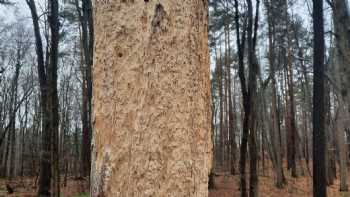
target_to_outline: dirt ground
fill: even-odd
[[[286,176],[288,184],[282,189],[276,188],[274,184],[274,178],[269,175],[267,176],[259,176],[259,196],[262,197],[312,197],[312,179],[309,175],[301,176],[297,178],[293,178],[287,175]],[[220,175],[215,177],[214,181],[216,188],[215,190],[210,190],[209,197],[231,197],[240,196],[239,185],[239,176],[224,175]],[[350,197],[350,193],[339,192],[339,180],[335,180],[334,184],[327,188],[328,193],[328,197]]]
[[[18,179],[10,181],[2,179],[0,179],[0,197],[36,197],[36,192],[37,188],[35,184],[34,178],[25,178],[23,179]],[[89,188],[86,180],[79,180],[71,178],[70,177],[67,181],[67,185],[66,186],[62,185],[61,188],[61,196],[64,197],[84,197],[87,195],[83,195],[87,193]],[[8,184],[14,189],[14,193],[10,195],[10,194],[7,193],[6,184]],[[60,180],[63,181],[63,179]]]
[[[262,175],[259,176],[259,197],[308,197],[312,196],[312,180],[309,175],[301,176],[295,179],[291,177],[286,173],[288,184],[282,189],[277,189],[274,185],[274,178],[272,174]],[[3,179],[0,179],[0,197],[36,197],[35,193],[36,189],[33,178],[26,178],[22,180],[18,179],[13,181],[7,181]],[[215,176],[214,182],[217,189],[209,191],[209,197],[232,197],[239,196],[239,175],[233,176],[222,173]],[[67,183],[66,187],[62,186],[61,191],[63,197],[85,197],[88,192],[88,186],[85,180],[75,180],[70,178]],[[336,180],[334,184],[328,188],[328,197],[350,197],[349,193],[339,193],[339,180]],[[9,183],[15,190],[14,194],[9,195],[6,190],[6,183]]]

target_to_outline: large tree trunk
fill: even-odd
[[[313,107],[313,197],[327,197],[326,178],[326,146],[325,123],[325,99],[324,56],[325,45],[324,36],[323,4],[323,0],[314,0],[313,9],[313,21],[314,43],[314,52],[313,59],[314,76]]]
[[[51,0],[49,3],[49,20],[51,37],[50,42],[50,59],[47,71],[48,95],[48,103],[47,107],[49,116],[49,125],[50,123],[49,131],[51,136],[52,148],[51,156],[52,168],[52,177],[53,183],[52,192],[52,196],[56,197],[60,197],[60,180],[59,157],[59,114],[58,110],[59,106],[58,100],[57,81],[58,59],[58,53],[59,33],[59,29],[58,8],[59,10],[58,0]]]
[[[96,34],[94,68],[93,74],[94,80],[94,130],[92,158],[91,197],[104,196],[173,196],[200,197],[208,195],[208,176],[211,168],[212,154],[211,129],[211,112],[207,23],[207,1],[196,0],[177,1],[173,0],[149,1],[95,1],[95,26]]]

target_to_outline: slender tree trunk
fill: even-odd
[[[219,140],[220,138],[219,145],[219,163],[221,166],[222,168],[224,165],[224,147],[225,149],[224,140],[225,140],[224,135],[224,107],[223,102],[224,104],[223,98],[224,100],[223,93],[223,72],[222,54],[221,49],[220,47],[218,66],[219,84],[218,82],[219,88],[219,92],[220,108],[220,112],[219,116],[220,122],[220,129]]]
[[[258,197],[258,160],[257,125],[257,77],[259,70],[259,66],[255,50],[256,46],[257,39],[257,35],[259,16],[259,7],[260,1],[256,0],[255,9],[255,20],[253,20],[253,8],[251,0],[247,0],[248,8],[248,22],[247,31],[248,35],[247,39],[248,53],[249,77],[248,88],[248,95],[250,102],[249,104],[251,109],[249,115],[250,115],[249,120],[249,142],[250,164],[250,178],[249,182],[250,186],[249,195],[251,197]]]
[[[236,40],[238,51],[238,56],[239,66],[238,73],[240,80],[242,94],[243,100],[243,108],[244,112],[243,121],[240,154],[239,168],[240,174],[240,183],[241,197],[247,197],[246,180],[246,174],[245,172],[246,168],[246,164],[248,137],[249,131],[248,124],[250,109],[249,103],[250,103],[247,90],[246,83],[244,63],[244,57],[246,34],[246,22],[244,22],[244,27],[242,33],[242,39],[240,35],[240,30],[239,15],[240,17],[238,0],[235,0],[235,18],[236,36]]]
[[[227,58],[227,63],[226,67],[227,71],[227,77],[228,83],[227,81],[228,88],[227,86],[228,92],[228,131],[230,138],[229,144],[230,148],[230,156],[229,154],[230,162],[230,167],[231,167],[230,171],[233,176],[235,173],[236,150],[235,133],[235,129],[234,124],[235,126],[234,117],[232,94],[232,90],[231,83],[232,85],[231,73],[231,69],[230,65],[231,59],[230,40],[230,34],[229,27],[227,27],[227,42],[228,46],[227,51],[228,49]]]
[[[35,40],[37,60],[37,70],[39,79],[40,91],[40,107],[42,135],[42,139],[40,162],[39,187],[38,192],[38,196],[43,197],[50,197],[51,173],[51,160],[50,156],[51,152],[51,137],[49,119],[49,114],[47,106],[48,100],[47,101],[48,93],[48,89],[46,71],[44,61],[44,56],[43,47],[39,24],[39,19],[36,8],[35,1],[33,0],[26,0],[27,3],[31,12],[33,24]]]
[[[276,163],[275,169],[276,177],[276,183],[277,188],[283,188],[283,186],[286,182],[284,175],[283,168],[283,164],[281,150],[282,145],[280,143],[278,115],[277,100],[277,85],[275,73],[275,45],[275,21],[273,17],[272,10],[275,6],[273,6],[274,1],[269,1],[271,2],[266,1],[265,6],[267,7],[268,21],[269,43],[269,64],[270,68],[271,86],[272,90],[271,101],[271,122],[272,120],[271,127],[271,139],[275,157]]]
[[[325,101],[325,105],[326,115],[325,120],[326,128],[325,126],[326,132],[327,143],[326,150],[326,165],[327,181],[327,185],[332,185],[334,181],[335,177],[334,170],[333,172],[333,167],[335,160],[334,155],[335,157],[335,153],[333,147],[333,137],[331,125],[331,105],[330,98],[331,100],[330,91],[330,84],[326,82],[325,93],[326,91]],[[329,68],[327,64],[326,69]]]
[[[16,46],[18,47],[16,56],[17,56],[14,76],[12,81],[11,100],[10,106],[11,104],[10,111],[11,109],[10,116],[10,144],[11,144],[10,149],[9,163],[11,163],[7,166],[9,167],[8,173],[9,172],[8,176],[10,179],[15,178],[16,174],[16,166],[18,165],[15,160],[16,160],[16,153],[17,155],[16,146],[16,112],[17,100],[18,80],[20,72],[21,64],[20,65],[21,56],[21,52],[20,47],[22,46]]]
[[[292,70],[293,63],[291,43],[292,42],[291,38],[289,17],[288,10],[288,1],[290,0],[285,0],[285,19],[286,23],[287,45],[287,51],[286,74],[286,78],[288,90],[286,94],[287,108],[287,121],[286,119],[287,127],[287,152],[288,164],[288,168],[291,172],[292,177],[297,177],[297,167],[296,163],[297,157],[297,132],[295,120],[295,112],[294,114],[295,108],[294,94],[293,75],[293,68]]]
[[[25,104],[25,109],[24,114],[25,112],[24,122],[22,130],[21,141],[21,166],[20,175],[23,179],[24,175],[24,159],[26,147],[27,143],[28,144],[26,140],[25,141],[25,136],[27,133],[28,115],[29,101],[30,100],[26,99]]]
[[[90,174],[91,162],[91,158],[90,154],[91,150],[91,137],[92,133],[91,116],[92,82],[92,76],[91,72],[93,61],[93,46],[94,34],[92,12],[92,5],[91,0],[82,0],[82,12],[80,9],[78,0],[75,0],[75,2],[80,22],[81,28],[82,49],[85,62],[83,67],[81,69],[83,78],[82,91],[82,133],[81,162],[81,172],[82,176],[87,176]]]

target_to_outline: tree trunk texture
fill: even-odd
[[[59,22],[58,15],[59,5],[58,0],[51,0],[49,3],[49,21],[51,37],[50,42],[50,59],[47,70],[48,97],[48,101],[47,106],[49,118],[49,130],[51,138],[51,160],[52,164],[51,168],[52,174],[52,197],[60,197],[60,182],[59,147],[59,114],[58,109],[59,109],[57,85],[58,56],[59,32]]]
[[[145,1],[124,0],[126,1],[95,1],[95,56],[93,69],[94,87],[94,130],[92,152],[91,197],[110,196],[117,197],[139,196],[160,197],[166,196],[187,197],[203,197],[208,196],[208,176],[210,172],[212,159],[210,91],[209,64],[207,22],[207,2],[200,0],[191,0],[177,1],[173,0]]]
[[[347,2],[344,0],[333,0],[333,20],[335,32],[336,36],[335,37],[336,51],[335,49],[335,63],[334,67],[335,71],[335,80],[337,85],[338,91],[337,93],[338,97],[338,106],[339,108],[337,122],[337,139],[339,151],[340,167],[340,191],[348,191],[347,178],[347,165],[348,155],[347,157],[348,148],[345,141],[345,129],[349,127],[349,115],[350,95],[349,91],[350,85],[350,31],[349,32],[350,18]]]
[[[314,49],[313,60],[314,76],[313,83],[314,81],[313,96],[313,197],[327,197],[326,176],[326,144],[325,121],[325,76],[324,55],[325,50],[324,31],[323,6],[323,0],[314,0],[313,9],[313,21]]]

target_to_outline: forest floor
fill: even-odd
[[[284,165],[284,172],[287,183],[283,189],[278,189],[275,185],[275,180],[274,173],[272,169],[271,164],[267,164],[263,174],[261,168],[259,168],[259,178],[258,192],[260,197],[313,197],[313,185],[312,178],[305,165],[297,168],[298,174],[299,175],[297,178],[293,178],[290,173],[290,172],[286,170],[286,162]],[[223,172],[223,170],[216,170],[214,181],[215,189],[209,191],[209,197],[231,197],[240,196],[239,183],[240,185],[240,177],[238,174],[233,176],[227,172]],[[335,179],[333,184],[327,187],[327,197],[350,197],[350,192],[339,192],[340,184],[339,179]],[[247,191],[249,188],[249,183],[247,182],[247,186]],[[249,175],[247,174],[247,180],[249,180]],[[348,179],[348,183],[350,183],[350,176]],[[339,178],[339,175],[336,176]]]
[[[264,175],[260,174],[259,179],[259,197],[312,197],[312,178],[307,174],[294,178],[290,177],[288,172],[285,171],[286,178],[288,183],[283,189],[277,189],[274,184],[274,178],[272,173],[267,173]],[[0,179],[0,197],[36,197],[35,193],[36,189],[33,178],[26,178],[24,179],[19,179],[11,181],[7,181],[3,179]],[[239,196],[240,193],[239,188],[239,175],[232,176],[227,173],[217,173],[214,180],[216,189],[209,191],[209,197],[230,197]],[[87,197],[88,189],[87,183],[83,180],[75,180],[71,178],[67,182],[67,187],[61,187],[62,197]],[[339,180],[335,180],[334,184],[328,187],[328,197],[350,197],[350,193],[339,193]],[[7,193],[6,184],[9,184],[13,187],[14,193],[10,195]]]
[[[270,176],[259,176],[259,184],[258,188],[260,197],[312,197],[312,178],[308,175],[306,176],[301,176],[297,178],[287,177],[286,176],[288,184],[282,189],[275,188],[274,182],[274,178]],[[215,190],[209,190],[209,197],[229,197],[240,196],[239,185],[239,176],[225,175],[221,175],[215,177],[214,181],[216,188]],[[350,197],[350,193],[339,192],[339,180],[335,180],[334,184],[327,188],[328,193],[328,197]]]
[[[22,179],[17,179],[10,181],[4,179],[0,179],[0,197],[36,197],[36,194],[37,188],[35,184],[35,178],[28,178],[30,177]],[[89,188],[87,182],[87,181],[79,179],[68,178],[66,186],[61,185],[61,197],[86,197],[89,195],[87,195]],[[11,186],[12,189],[13,187],[14,193],[12,194],[8,194],[6,186],[7,184]],[[63,177],[62,176],[61,181],[63,181]]]

